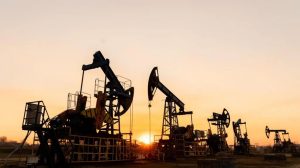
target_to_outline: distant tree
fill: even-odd
[[[7,142],[7,137],[5,136],[0,136],[0,143],[3,143]]]

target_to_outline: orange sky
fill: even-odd
[[[207,118],[214,112],[221,112],[225,106],[234,120],[241,118],[248,123],[249,136],[252,143],[271,144],[273,140],[265,138],[264,127],[287,129],[290,133],[292,140],[299,143],[300,139],[299,125],[300,75],[299,67],[300,57],[300,1],[281,1],[277,0],[261,1],[192,1],[167,0],[161,1],[81,1],[18,1],[0,1],[0,17],[1,21],[0,32],[0,76],[0,135],[19,140],[25,136],[25,132],[21,130],[21,122],[26,101],[44,100],[51,117],[66,109],[67,93],[78,91],[80,85],[81,65],[91,63],[94,51],[101,50],[104,56],[111,60],[111,66],[115,73],[131,79],[135,88],[134,107],[134,136],[137,138],[148,131],[148,117],[147,80],[152,67],[158,66],[161,81],[175,93],[186,105],[186,109],[194,111],[194,128],[203,130],[208,128]],[[163,111],[164,96],[158,92],[152,103],[152,129],[154,134],[160,134]],[[94,78],[104,78],[102,70],[94,70],[87,75],[85,91],[92,92]],[[231,145],[233,139],[232,130],[230,125],[228,141]],[[123,121],[123,132],[127,131],[126,121]]]

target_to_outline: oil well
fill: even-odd
[[[287,131],[288,130],[282,129],[269,129],[268,125],[267,127],[266,125],[265,131],[266,137],[269,138],[271,133],[275,133],[273,141],[274,142],[273,147],[273,152],[276,153],[293,153],[297,152],[294,144],[291,140]],[[281,132],[281,136],[280,134]]]
[[[239,118],[235,123],[233,120],[232,124],[234,135],[234,153],[237,154],[249,154],[250,152],[250,141],[248,137],[247,126],[246,127],[246,122],[242,122],[241,118],[240,120]],[[241,127],[242,125],[244,128],[243,130]],[[243,131],[244,129],[244,133]]]
[[[228,137],[228,134],[226,132],[226,128],[228,128],[230,124],[230,115],[228,111],[224,108],[222,114],[214,112],[213,113],[212,117],[207,119],[209,124],[209,129],[207,135],[207,143],[209,147],[210,152],[212,155],[217,153],[218,152],[227,152],[229,149],[226,138]],[[218,132],[214,133],[212,131],[212,126],[215,126],[217,131]]]
[[[149,77],[148,84],[148,99],[151,103],[157,89],[159,89],[166,97],[164,105],[163,114],[162,130],[159,141],[157,145],[157,151],[158,157],[161,157],[166,160],[175,159],[178,157],[184,157],[199,156],[203,155],[206,151],[205,138],[204,131],[194,130],[192,114],[192,111],[185,111],[184,104],[176,95],[172,92],[160,81],[157,67],[154,67],[151,72]],[[190,117],[190,124],[186,126],[180,125],[178,118],[181,116],[187,116],[188,114]]]
[[[101,52],[99,51],[94,54],[93,62],[91,64],[82,66],[82,78],[79,92],[77,93],[68,95],[68,108],[63,112],[52,118],[49,117],[46,107],[43,101],[27,102],[25,108],[23,120],[22,129],[36,134],[35,139],[39,144],[36,153],[36,159],[38,163],[48,165],[48,167],[66,167],[71,163],[93,163],[102,162],[125,161],[129,161],[135,158],[133,151],[132,132],[125,133],[121,131],[120,122],[123,115],[128,111],[132,115],[130,108],[133,100],[134,90],[129,79],[123,78],[120,80],[111,69],[109,59],[105,59]],[[105,75],[105,80],[96,79],[93,94],[96,100],[96,107],[90,107],[91,95],[83,92],[84,75],[86,71],[100,67]]]
[[[33,146],[35,150],[35,155],[27,158],[28,165],[46,165],[51,168],[58,167],[69,167],[71,164],[117,162],[130,161],[135,161],[138,155],[137,144],[132,140],[133,114],[132,105],[134,94],[134,89],[132,86],[131,80],[120,76],[117,76],[111,68],[109,59],[105,59],[101,52],[97,51],[93,56],[93,60],[91,64],[82,66],[82,75],[81,79],[80,90],[74,94],[69,93],[67,101],[67,109],[54,117],[49,116],[46,106],[43,101],[26,102],[22,125],[22,129],[28,132],[23,142],[28,138],[30,133],[34,133],[34,141]],[[250,150],[250,140],[248,136],[247,126],[246,122],[239,119],[232,122],[232,126],[234,135],[234,144],[233,152],[229,147],[227,140],[228,135],[226,129],[230,126],[231,118],[229,112],[225,107],[221,113],[213,112],[211,117],[207,119],[209,126],[208,131],[198,130],[194,128],[192,111],[186,111],[184,103],[160,80],[157,67],[153,67],[149,77],[147,90],[149,103],[149,113],[151,104],[157,90],[160,90],[165,96],[161,129],[161,133],[158,140],[153,143],[153,158],[160,160],[164,160],[189,159],[197,159],[198,167],[216,166],[223,167],[232,167],[234,159],[243,155],[254,154]],[[285,158],[286,153],[298,154],[296,146],[291,140],[288,131],[284,129],[270,129],[266,126],[265,133],[268,139],[271,133],[275,133],[272,153],[265,154],[265,158],[276,160],[278,158]],[[94,92],[90,94],[83,92],[84,85],[85,73],[90,70],[100,68],[105,76],[103,80],[96,79],[94,85]],[[123,132],[121,128],[121,122],[125,113],[129,113],[130,127],[129,132]],[[189,124],[185,125],[181,124],[181,118],[187,115]],[[95,102],[95,107],[91,107],[92,98]],[[216,153],[224,154],[223,156]]]

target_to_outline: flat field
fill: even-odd
[[[197,159],[179,159],[171,162],[169,161],[157,161],[139,160],[132,162],[105,163],[89,164],[80,164],[70,166],[76,168],[198,168]],[[288,157],[286,161],[273,160],[271,161],[264,160],[264,156],[234,156],[234,159],[232,163],[234,166],[234,168],[300,168],[300,157]],[[13,159],[5,166],[3,164],[3,158],[2,161],[0,159],[0,167],[22,167],[26,167],[24,163],[24,159],[21,159],[22,161],[18,163],[19,159]],[[210,168],[209,164],[206,166]]]

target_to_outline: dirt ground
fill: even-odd
[[[132,163],[124,163],[100,165],[86,166],[87,165],[83,166],[78,165],[73,167],[76,168],[113,168],[111,167],[118,168],[197,168],[197,159],[182,159],[175,161],[171,162],[153,161],[143,161],[145,160],[136,161]],[[234,167],[237,168],[290,168],[300,168],[300,158],[289,158],[285,161],[267,161],[261,156],[259,157],[237,157],[233,162]]]
[[[196,168],[198,167],[197,160],[199,159],[178,159],[178,160],[170,162],[171,161],[156,161],[138,160],[133,162],[107,163],[100,163],[87,165],[87,164],[83,165],[77,164],[78,165],[73,165],[70,167],[77,168]],[[234,156],[234,158],[233,162],[234,168],[300,168],[300,157],[288,157],[286,161],[275,161],[277,160],[270,161],[266,161],[263,156]],[[22,164],[12,163],[14,162],[9,162],[8,166],[4,166],[2,161],[2,163],[2,165],[0,160],[0,166],[1,168],[10,167],[25,167],[25,165],[21,163]],[[206,166],[210,168],[209,164]]]

